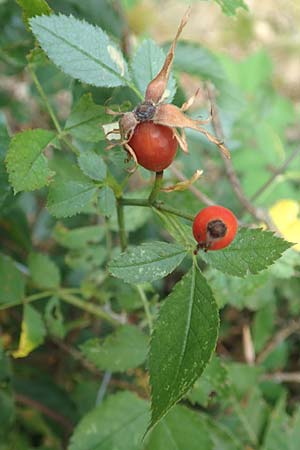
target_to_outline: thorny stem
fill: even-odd
[[[170,206],[165,205],[161,202],[155,201],[151,204],[150,205],[148,198],[147,200],[139,199],[131,199],[124,198],[120,199],[121,204],[125,206],[135,206],[148,207],[152,207],[158,210],[168,212],[174,215],[181,217],[190,221],[194,221],[194,216],[190,214],[186,213],[183,212],[177,209]]]
[[[156,172],[155,177],[155,181],[151,192],[148,198],[148,202],[151,204],[153,204],[156,199],[158,195],[162,184],[163,176],[163,171],[159,171],[161,172]]]
[[[136,285],[136,288],[139,294],[143,305],[147,320],[150,332],[151,335],[153,328],[153,322],[152,317],[149,306],[147,298],[143,289],[141,286],[142,285]]]
[[[125,251],[127,247],[127,239],[125,225],[124,216],[123,199],[119,197],[116,201],[117,215],[119,231],[120,242],[121,250]]]

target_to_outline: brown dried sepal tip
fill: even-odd
[[[200,89],[187,101],[179,109],[176,105],[162,103],[163,97],[167,86],[174,57],[176,44],[181,33],[188,20],[190,10],[189,8],[181,21],[174,39],[169,50],[162,68],[153,80],[147,86],[144,102],[140,103],[133,111],[125,113],[120,113],[121,117],[119,124],[121,138],[118,142],[107,147],[111,148],[116,145],[123,145],[129,155],[134,158],[135,163],[138,163],[133,149],[128,144],[133,134],[137,125],[142,122],[149,121],[172,128],[175,137],[180,147],[184,152],[188,152],[188,147],[184,128],[189,128],[198,131],[206,136],[209,141],[215,144],[226,157],[230,159],[230,154],[223,142],[219,140],[201,126],[211,121],[212,111],[209,118],[204,120],[192,119],[184,114],[192,105]]]

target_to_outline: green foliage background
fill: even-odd
[[[126,199],[147,199],[153,183],[153,175],[141,168],[129,177],[121,147],[108,151],[102,124],[112,122],[105,105],[130,110],[141,100],[147,84],[160,68],[168,45],[159,47],[150,37],[144,17],[157,9],[157,3],[135,1],[19,0],[1,0],[0,9],[0,206],[0,449],[141,450],[230,450],[248,448],[264,450],[296,450],[299,440],[299,282],[300,265],[299,252],[269,231],[258,230],[266,213],[281,199],[299,206],[299,100],[276,79],[273,55],[264,45],[252,45],[258,20],[242,0],[193,2],[191,20],[199,5],[219,17],[233,33],[226,39],[238,41],[234,52],[183,38],[177,45],[174,69],[168,86],[169,100],[180,106],[186,99],[191,88],[201,86],[204,93],[191,113],[195,118],[209,114],[203,81],[209,80],[215,85],[220,116],[233,164],[245,196],[251,200],[256,213],[251,215],[235,194],[217,149],[201,135],[188,131],[189,155],[177,153],[175,168],[165,171],[165,186],[177,183],[179,173],[189,179],[197,167],[205,172],[194,186],[201,196],[190,190],[161,194],[158,199],[193,216],[204,206],[207,198],[233,209],[243,226],[233,244],[223,251],[200,255],[197,266],[191,257],[195,245],[188,221],[155,207],[124,206],[129,249],[121,255],[116,202],[125,186]],[[66,39],[59,50],[57,37],[60,33]],[[81,46],[70,51],[69,40]],[[266,25],[276,28],[275,18]],[[151,431],[144,437],[149,422]],[[169,1],[170,9],[178,5]]]

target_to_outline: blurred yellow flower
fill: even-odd
[[[285,239],[296,244],[293,248],[298,251],[300,251],[300,203],[290,199],[284,199],[277,202],[269,209],[269,213],[272,220],[279,231]]]

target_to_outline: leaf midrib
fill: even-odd
[[[145,266],[150,265],[157,262],[165,261],[166,259],[170,259],[181,254],[185,254],[187,252],[184,250],[180,251],[178,251],[178,252],[171,255],[172,256],[168,255],[167,257],[163,257],[157,258],[147,262],[147,261],[139,263],[128,264],[125,266],[126,265],[120,266],[115,266],[111,265],[110,268],[114,269],[125,269],[129,268]]]
[[[85,56],[89,58],[93,61],[98,65],[109,72],[114,75],[122,81],[125,81],[127,85],[129,80],[128,80],[119,73],[112,68],[96,58],[92,55],[76,45],[72,43],[63,37],[55,33],[51,30],[45,26],[42,25],[38,23],[35,23],[35,26],[39,27],[43,30],[46,31],[54,37],[59,40],[60,40],[72,48]]]

